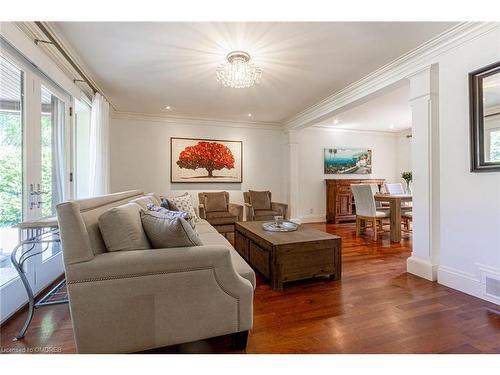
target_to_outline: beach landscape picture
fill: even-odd
[[[324,148],[324,174],[372,174],[372,151],[368,149],[358,148]]]

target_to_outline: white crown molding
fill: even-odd
[[[403,79],[415,73],[436,61],[437,57],[444,53],[499,27],[500,23],[492,22],[464,22],[443,33],[378,69],[361,79],[317,103],[285,121],[285,129],[298,129],[310,126],[331,116],[333,112],[366,96],[374,93]]]
[[[114,119],[140,121],[160,122],[168,124],[178,124],[202,126],[212,126],[238,128],[243,128],[267,130],[283,131],[283,126],[279,123],[270,122],[244,121],[224,120],[220,119],[202,118],[182,116],[173,116],[161,114],[153,114],[119,111],[111,111],[111,118]]]
[[[353,129],[336,128],[334,124],[333,126],[327,125],[312,125],[306,129],[323,130],[334,132],[355,133],[382,135],[396,136],[401,133],[411,130],[410,127],[405,129],[389,131],[377,130]]]

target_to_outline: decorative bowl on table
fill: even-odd
[[[291,232],[297,230],[299,226],[298,224],[288,221],[282,221],[278,224],[275,220],[274,222],[267,222],[262,224],[263,229],[267,231],[276,232]]]

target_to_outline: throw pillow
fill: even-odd
[[[251,205],[252,205],[255,210],[271,210],[271,193],[268,191],[255,191],[249,190],[250,200]]]
[[[176,197],[167,197],[168,204],[170,208],[168,209],[175,211],[182,211],[190,213],[196,220],[197,216],[190,194],[186,192],[186,193],[180,196]]]
[[[100,215],[98,219],[98,225],[105,244],[108,251],[121,251],[147,249],[151,248],[150,244],[142,225],[140,216],[141,208],[137,203],[128,203],[123,205],[112,208]]]
[[[206,212],[224,212],[228,211],[228,203],[226,197],[226,192],[216,192],[214,193],[204,193],[204,204]]]
[[[141,213],[142,224],[147,235],[154,249],[155,248],[168,248],[177,247],[198,246],[202,245],[198,235],[190,225],[183,218],[179,217],[172,218],[161,212],[147,211],[143,210]]]
[[[163,199],[162,197],[160,206],[168,210],[170,210],[169,203],[168,205],[168,200],[164,198]]]
[[[175,211],[169,210],[163,207],[152,204],[148,204],[146,208],[150,211],[159,212],[165,214],[167,217],[172,218],[180,217],[184,219],[191,225],[194,230],[196,226],[196,223],[194,219],[190,213],[182,211]]]

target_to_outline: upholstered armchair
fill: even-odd
[[[270,191],[254,191],[250,190],[249,192],[243,192],[246,211],[246,221],[273,220],[274,216],[283,216],[283,218],[287,218],[288,205],[283,203],[272,202],[272,195]]]
[[[243,221],[243,206],[238,204],[230,203],[229,200],[229,193],[224,191],[222,192],[203,192],[199,193],[199,214],[200,218],[207,220],[218,232],[227,235],[227,233],[235,232],[235,223],[238,221]]]

